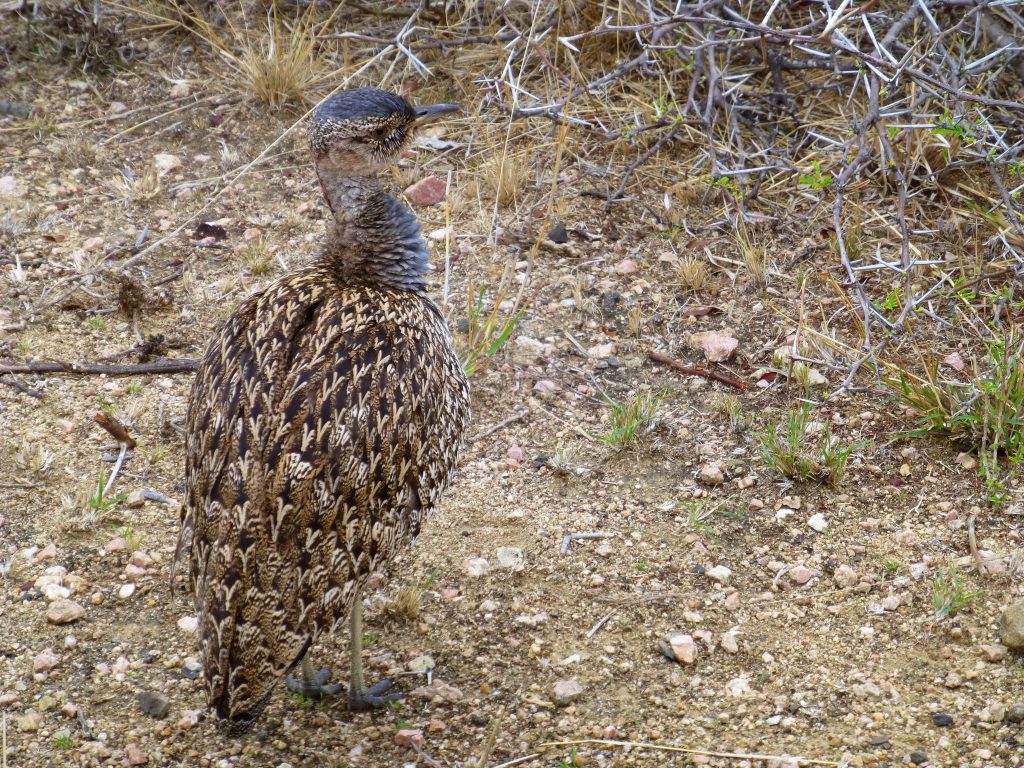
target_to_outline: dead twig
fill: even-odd
[[[969,550],[975,562],[976,569],[980,577],[984,577],[987,572],[982,558],[978,550],[975,527],[976,520],[976,516],[973,512],[967,519],[967,526]]]
[[[106,365],[83,362],[56,362],[0,363],[0,375],[16,373],[61,373],[83,375],[99,375],[118,376],[151,375],[190,372],[197,370],[200,361],[196,359],[165,360],[147,363],[115,365]]]
[[[509,425],[522,419],[530,413],[529,408],[524,408],[497,424],[492,426],[471,438],[475,441],[488,437],[497,432],[503,429]]]
[[[126,428],[117,418],[110,414],[102,411],[96,413],[93,420],[109,433],[120,444],[124,444],[130,449],[136,448],[136,442],[128,432]]]
[[[600,532],[568,532],[563,535],[562,543],[560,549],[560,555],[566,555],[572,541],[579,540],[598,539],[611,538],[612,534]]]
[[[745,390],[750,387],[749,383],[737,379],[717,371],[701,368],[686,366],[658,352],[652,351],[648,353],[651,360],[667,365],[679,373],[704,377],[737,389]]]
[[[0,383],[11,386],[20,392],[34,398],[40,399],[44,397],[43,393],[29,387],[18,379],[18,378],[13,375],[9,377],[0,377]]]

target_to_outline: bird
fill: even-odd
[[[371,87],[338,91],[313,110],[308,136],[313,166],[330,213],[321,252],[304,267],[293,269],[244,301],[210,339],[190,393],[186,421],[185,499],[182,506],[177,559],[188,562],[207,700],[223,729],[241,733],[260,716],[276,684],[284,677],[288,687],[312,697],[342,693],[327,669],[315,670],[308,652],[320,637],[348,619],[351,632],[348,707],[356,711],[378,708],[397,698],[388,679],[367,688],[361,662],[362,622],[361,594],[371,574],[385,567],[418,533],[452,478],[470,419],[470,385],[440,309],[428,295],[428,253],[414,213],[385,190],[379,177],[399,156],[419,126],[459,109],[455,104],[413,106],[401,96]],[[301,664],[301,680],[290,675]]]

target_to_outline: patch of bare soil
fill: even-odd
[[[395,675],[407,699],[381,712],[349,715],[342,701],[308,702],[279,687],[254,732],[237,739],[221,734],[204,708],[189,596],[169,590],[183,479],[183,424],[189,373],[134,377],[17,374],[0,385],[0,558],[0,700],[9,766],[527,766],[796,765],[847,765],[1020,766],[1023,666],[998,645],[998,616],[1020,587],[1008,574],[1007,556],[1020,544],[1019,517],[987,513],[976,467],[952,443],[894,438],[915,424],[896,400],[874,388],[822,402],[845,374],[821,364],[808,433],[858,445],[836,484],[790,481],[764,461],[759,436],[800,406],[803,391],[776,352],[800,324],[830,318],[853,329],[834,256],[821,234],[831,210],[813,195],[798,199],[785,230],[760,229],[764,266],[743,259],[732,237],[702,226],[719,216],[715,193],[688,198],[678,228],[666,227],[651,215],[662,188],[611,206],[581,193],[616,186],[622,158],[605,157],[580,133],[548,123],[507,125],[469,81],[440,73],[411,98],[464,101],[465,113],[411,151],[395,173],[395,191],[430,174],[452,181],[446,203],[417,209],[438,270],[434,286],[464,351],[483,316],[507,322],[520,284],[528,301],[508,342],[482,360],[473,376],[474,425],[456,482],[419,540],[366,597],[367,676]],[[235,171],[268,147],[301,113],[271,110],[225,89],[217,80],[216,56],[179,31],[149,39],[136,62],[83,72],[55,56],[51,42],[7,42],[0,95],[34,105],[33,117],[0,116],[0,179],[12,179],[0,201],[0,358],[115,363],[199,357],[211,332],[247,296],[316,254],[327,212],[309,166],[301,129],[274,145],[271,160],[234,180]],[[99,495],[118,451],[93,415],[114,414],[138,442],[109,492]],[[935,581],[953,565],[962,581],[963,609],[937,621]],[[639,395],[653,405],[630,443],[609,419]],[[708,363],[696,336],[706,331],[738,340],[738,352],[720,367]],[[314,655],[342,678],[348,672],[346,635],[321,640]],[[652,350],[751,387],[680,374],[648,357]],[[977,546],[999,573],[976,573],[965,522],[975,515]],[[656,158],[657,172],[682,181],[688,173],[669,147]],[[137,259],[133,256],[195,215],[178,236]],[[557,221],[568,227],[564,244],[545,239]],[[0,15],[4,32],[25,28]]]

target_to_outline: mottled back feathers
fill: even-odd
[[[291,669],[320,634],[345,618],[367,577],[394,557],[399,547],[417,534],[423,517],[431,512],[453,472],[469,416],[469,387],[438,308],[422,293],[340,279],[334,264],[322,260],[289,274],[245,302],[210,342],[191,395],[187,427],[187,498],[183,509],[181,541],[190,554],[190,580],[200,619],[201,652],[209,700],[219,716],[244,724],[257,714],[275,683]]]

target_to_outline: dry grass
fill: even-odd
[[[145,165],[140,175],[132,167],[127,166],[121,170],[120,178],[105,181],[105,186],[109,194],[123,205],[138,205],[152,201],[161,193],[162,188],[160,175],[156,166],[152,161]]]
[[[710,271],[705,260],[687,253],[680,260],[678,270],[678,279],[682,287],[694,291],[700,291],[706,288],[709,282],[711,275]]]
[[[242,262],[246,270],[255,276],[263,276],[271,273],[275,265],[275,255],[264,237],[260,237],[248,243],[241,250]]]
[[[755,243],[745,227],[740,227],[737,232],[735,242],[743,266],[743,270],[748,286],[758,291],[763,291],[769,286],[769,265],[766,246],[762,243]]]
[[[505,207],[512,205],[518,200],[524,189],[530,173],[529,163],[526,154],[515,155],[503,152],[485,165],[481,172],[486,187],[500,206]]]
[[[331,66],[320,41],[320,30],[329,27],[343,4],[339,4],[325,19],[317,19],[317,4],[311,3],[291,18],[285,18],[278,3],[271,3],[264,19],[250,19],[245,14],[225,13],[226,29],[219,27],[196,5],[171,0],[164,11],[134,10],[144,16],[160,23],[185,29],[213,48],[227,66],[228,73],[238,89],[274,109],[289,105],[305,106],[317,98],[318,89],[338,74]]]

